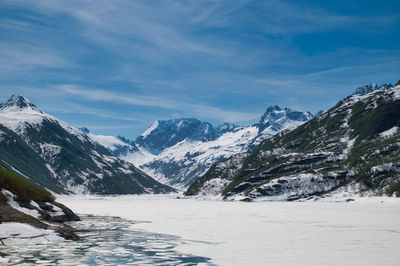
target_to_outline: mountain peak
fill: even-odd
[[[385,83],[379,86],[374,82],[372,83],[365,83],[361,86],[357,88],[355,92],[352,94],[359,95],[364,95],[373,91],[378,90],[385,90],[390,88],[394,86],[390,83]]]
[[[155,154],[157,154],[167,147],[170,147],[185,139],[197,141],[205,141],[212,140],[216,138],[215,130],[211,124],[206,122],[202,122],[193,118],[179,118],[181,119],[161,120],[157,120],[143,133],[136,139],[136,143],[150,150]]]
[[[270,121],[274,121],[285,116],[286,116],[287,112],[290,112],[290,109],[284,108],[286,109],[283,109],[277,105],[272,105],[274,106],[269,106],[266,110],[264,114],[261,118],[260,123],[266,123]]]
[[[41,112],[30,100],[21,95],[17,94],[13,94],[8,100],[1,105],[0,106],[0,110],[3,111],[13,111],[11,112],[26,110],[32,111]]]
[[[259,132],[263,132],[267,128],[271,128],[276,131],[280,131],[284,127],[290,124],[297,125],[310,119],[314,117],[310,112],[295,111],[288,108],[282,108],[277,105],[269,106],[266,111],[256,126],[259,128]]]
[[[270,106],[267,108],[265,113],[271,113],[277,111],[282,111],[282,108],[280,106],[276,105],[271,105],[273,106]]]

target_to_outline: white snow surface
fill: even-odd
[[[2,110],[0,112],[0,124],[1,124],[20,135],[24,133],[25,125],[28,124],[36,127],[41,124],[43,120],[45,117],[45,115],[37,111],[31,109],[27,109],[27,110],[24,109],[17,112],[10,112]]]
[[[108,149],[112,151],[114,151],[118,145],[123,146],[129,145],[122,141],[117,137],[113,136],[97,135],[90,133],[87,135],[93,140],[97,142]]]
[[[157,128],[159,123],[157,122],[159,121],[155,121],[146,131],[141,134],[142,137],[145,138],[154,130]],[[180,124],[179,126],[181,126]]]
[[[99,215],[118,216],[135,221],[147,221],[142,223],[133,223],[132,227],[139,230],[180,236],[183,243],[175,248],[178,252],[211,258],[211,263],[218,265],[356,265],[399,265],[400,225],[400,200],[393,198],[355,198],[356,202],[255,202],[251,203],[179,199],[163,196],[121,196],[117,197],[62,197],[58,199],[78,213]]]
[[[380,133],[380,136],[384,138],[386,137],[390,137],[394,135],[398,132],[398,127],[396,126],[393,127],[385,131]]]
[[[36,108],[7,108],[0,110],[0,124],[1,124],[18,134],[18,135],[24,139],[25,130],[27,126],[31,126],[37,129],[41,127],[43,120],[48,120],[57,123],[67,131],[67,132],[76,136],[81,140],[85,140],[85,134],[79,129],[75,127],[48,114],[43,113]]]
[[[55,231],[51,230],[47,230],[34,227],[30,225],[22,223],[10,222],[0,223],[0,238],[8,238],[2,240],[4,244],[9,246],[12,245],[17,245],[19,246],[32,244],[53,243],[64,241],[64,239],[58,235]]]

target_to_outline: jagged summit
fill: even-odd
[[[259,121],[258,125],[269,124],[275,121],[277,121],[284,118],[289,118],[289,119],[303,122],[308,120],[312,118],[314,116],[309,112],[293,111],[292,109],[288,108],[282,108],[278,105],[274,105],[267,108],[266,111]]]
[[[394,86],[390,83],[385,83],[380,86],[374,82],[372,83],[364,83],[362,86],[358,87],[354,93],[356,95],[364,95],[370,92],[377,90],[385,90],[390,88]]]
[[[183,119],[159,120],[155,121],[152,126],[148,128],[145,132],[138,137],[135,142],[155,154],[168,147],[170,147],[186,139],[190,140],[205,141],[213,140],[217,137],[215,131],[211,123],[203,122],[193,118],[181,118]]]
[[[42,113],[37,107],[37,106],[33,104],[30,100],[23,96],[18,94],[13,94],[7,101],[2,104],[0,104],[0,110],[3,111],[10,111],[14,112],[21,111],[34,111]]]

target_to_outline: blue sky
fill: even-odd
[[[120,135],[133,139],[146,129],[154,120],[187,117],[193,117],[215,124],[230,122],[245,125],[258,120],[268,106],[275,104],[313,112],[329,108],[364,82],[396,82],[400,77],[400,1],[261,1],[210,0],[176,1],[112,1],[104,0],[88,1],[1,0],[0,5],[0,100],[6,100],[13,93],[19,93],[29,98],[42,110],[77,126],[85,126],[97,134]]]

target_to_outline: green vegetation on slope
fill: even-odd
[[[387,103],[377,106],[377,108],[367,108],[368,104],[369,103],[359,102],[354,105],[352,109],[352,114],[349,120],[349,126],[353,129],[351,137],[357,137],[357,142],[358,142],[364,139],[374,137],[378,135],[378,133],[385,131],[395,126],[400,125],[400,100],[395,100],[397,101]]]
[[[0,166],[0,188],[5,189],[11,192],[15,195],[17,195],[19,201],[28,201],[32,200],[37,201],[54,201],[55,199],[51,193],[44,189],[40,187],[30,183],[22,178],[14,174],[9,172]],[[0,193],[0,204],[6,203],[6,199],[2,193]]]

